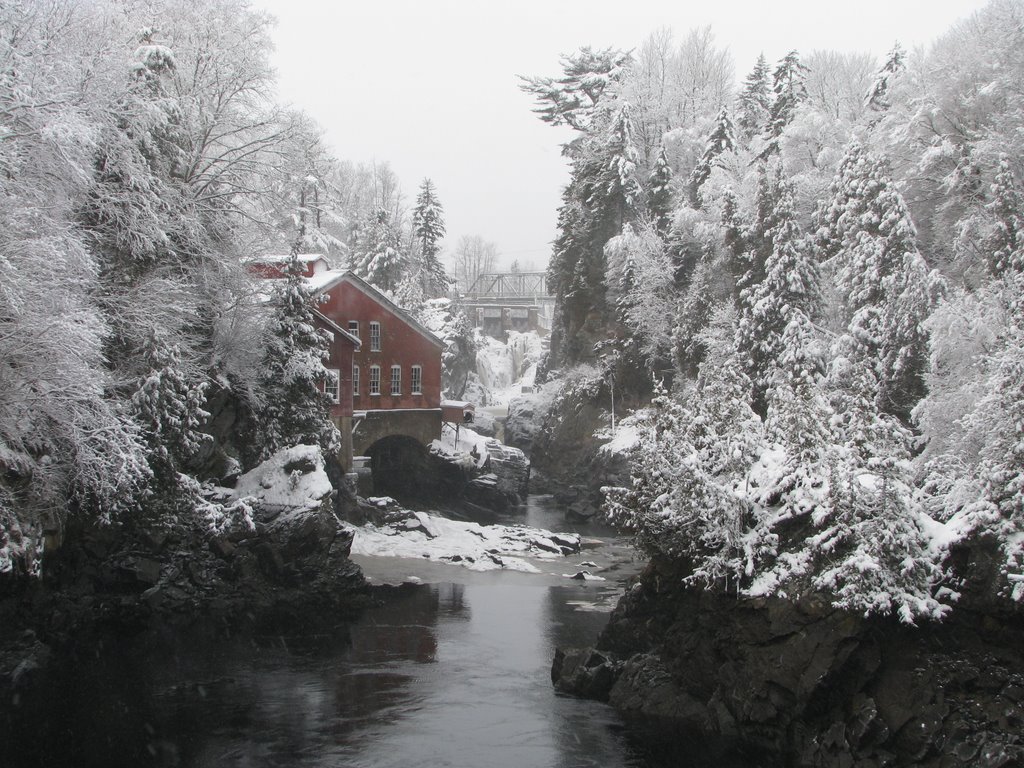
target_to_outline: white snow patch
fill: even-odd
[[[482,436],[462,424],[456,429],[452,424],[444,423],[442,427],[442,435],[440,439],[432,441],[430,451],[451,457],[458,463],[464,463],[481,467],[485,464],[489,456],[487,445],[488,438]]]
[[[608,442],[600,446],[599,451],[607,455],[619,455],[628,453],[639,443],[643,434],[643,424],[651,415],[650,409],[640,409],[625,416],[618,422],[613,433],[610,427],[602,429],[595,433],[595,438],[608,440]]]
[[[577,534],[559,533],[522,526],[485,525],[452,520],[422,512],[411,512],[409,517],[379,527],[371,524],[355,528],[351,552],[357,555],[422,559],[458,565],[474,571],[483,571],[500,569],[539,573],[539,569],[524,558],[548,560],[564,557],[563,551],[579,550],[579,538]]]
[[[324,469],[324,462],[319,446],[299,445],[281,451],[239,478],[232,495],[236,499],[253,498],[258,505],[267,510],[306,510],[318,507],[334,491]],[[308,472],[295,468],[286,472],[285,467],[292,464],[300,464],[311,468]]]

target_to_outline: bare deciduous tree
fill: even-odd
[[[497,246],[492,242],[486,241],[480,235],[461,236],[453,252],[453,269],[460,291],[465,292],[471,289],[479,276],[494,271],[497,257]]]

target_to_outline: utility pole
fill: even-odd
[[[615,421],[615,389],[614,391],[615,378],[614,369],[611,369],[608,374],[610,386],[611,400],[611,428],[612,436],[614,437],[616,428]]]

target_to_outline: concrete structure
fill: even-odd
[[[462,299],[470,320],[485,333],[496,338],[505,339],[510,330],[525,331],[532,330],[544,333],[550,331],[555,298],[547,292],[546,272],[509,272],[505,273],[488,273],[480,275]]]

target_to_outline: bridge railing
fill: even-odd
[[[538,296],[536,297],[548,297],[546,272],[506,272],[504,273],[487,273],[479,275],[466,293],[466,298],[504,298]]]

